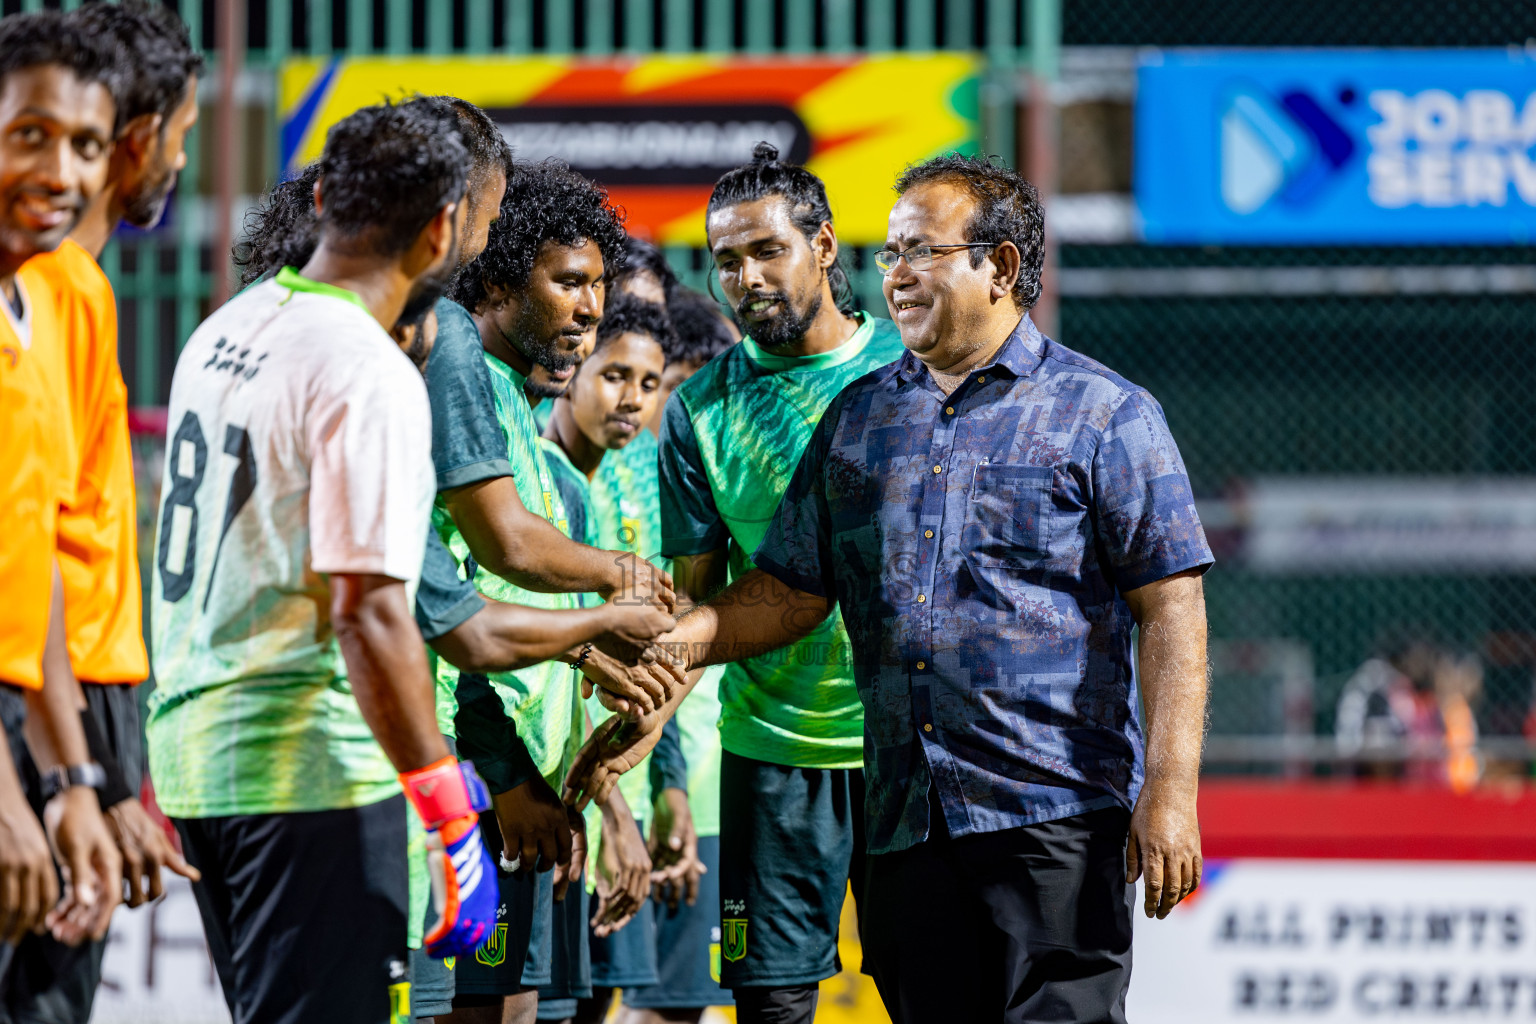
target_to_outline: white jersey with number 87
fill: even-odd
[[[151,768],[160,804],[173,817],[290,812],[359,806],[397,793],[396,775],[359,714],[329,619],[331,573],[383,574],[403,581],[412,596],[419,576],[435,483],[430,451],[430,411],[422,377],[355,295],[286,272],[233,298],[198,328],[179,357],[172,386],[164,473],[152,569],[152,650],[156,681],[147,727]]]

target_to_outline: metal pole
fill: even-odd
[[[240,141],[237,85],[244,54],[245,0],[218,0],[216,9],[220,62],[220,87],[216,123],[217,142],[214,154],[217,199],[215,205],[212,260],[213,272],[211,308],[216,309],[230,296],[229,256],[233,237],[233,218],[239,169]]]
[[[1054,85],[1059,77],[1059,57],[1061,26],[1060,0],[1029,0],[1028,46],[1029,50],[1028,95],[1026,126],[1028,142],[1025,175],[1038,190],[1042,208],[1048,208],[1057,186],[1058,115],[1055,102]],[[1041,295],[1031,315],[1040,331],[1055,337],[1059,330],[1058,272],[1058,252],[1051,223],[1048,218],[1045,225],[1045,254]]]

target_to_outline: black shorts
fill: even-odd
[[[951,1020],[1125,1024],[1125,995],[1130,976],[1134,886],[1125,882],[1125,854],[1129,815],[1123,808],[1111,808],[1004,831],[951,838],[940,834],[907,850],[869,857],[864,906],[864,958],[895,1024]]]
[[[791,987],[815,984],[841,971],[837,948],[839,923],[850,882],[856,899],[861,896],[864,859],[863,770],[795,768],[759,761],[723,751],[721,767],[720,901],[721,913],[721,984],[727,987]]]
[[[655,919],[655,943],[659,979],[657,984],[624,989],[624,1005],[640,1009],[684,1009],[732,1005],[732,992],[720,985],[721,941],[719,890],[720,841],[718,835],[698,839],[698,856],[708,870],[701,878],[697,901],[692,907],[681,901],[675,909],[662,904],[653,904]]]
[[[0,957],[0,1024],[87,1024],[101,976],[101,966],[106,943],[89,940],[76,947],[66,946],[45,935],[28,935],[13,949],[7,949]],[[137,686],[84,684],[82,691],[131,789],[137,796],[144,772]],[[29,754],[22,733],[26,706],[19,690],[0,685],[0,715],[17,769],[30,804],[40,816],[43,804],[40,775]]]
[[[410,1020],[407,937],[407,814],[404,794],[362,807],[310,812],[175,820],[188,860],[202,872],[202,882],[194,887],[208,941],[232,1016],[238,1021],[325,1021],[329,1024],[399,1024]]]

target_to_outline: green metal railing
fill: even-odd
[[[289,56],[568,54],[590,56],[698,53],[816,55],[945,49],[980,52],[987,62],[981,92],[981,149],[1013,161],[1017,143],[1019,76],[1027,69],[1053,74],[1062,0],[982,0],[976,3],[933,0],[617,0],[387,0],[377,11],[373,0],[248,0],[244,65],[247,91],[275,97],[274,73]],[[212,200],[215,188],[199,165],[208,145],[192,139],[169,227],[150,234],[125,232],[109,246],[102,260],[120,299],[123,368],[135,406],[164,405],[176,352],[207,312],[215,275],[228,267],[228,254],[209,252]],[[172,2],[211,60],[202,88],[204,114],[195,134],[215,131],[212,100],[219,78],[214,18],[205,18],[202,0]],[[879,304],[879,279],[867,252],[851,254],[851,279],[862,302]],[[667,253],[685,280],[702,290],[704,271],[699,252],[678,246]],[[268,184],[278,175],[275,139],[262,154],[248,154]],[[21,9],[41,8],[44,0],[19,0]],[[230,9],[229,0],[215,0],[214,11]],[[81,0],[61,0],[64,7],[78,6]],[[278,131],[274,108],[270,132]]]

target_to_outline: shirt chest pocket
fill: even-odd
[[[1049,467],[983,463],[976,467],[971,485],[962,542],[963,551],[968,560],[979,566],[1000,566],[1021,567],[1034,565],[1048,557],[1050,532],[1048,518],[1052,505],[1052,493],[1055,471]]]

